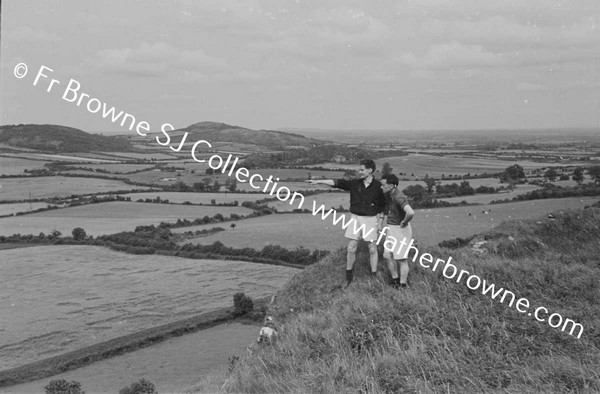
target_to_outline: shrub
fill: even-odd
[[[46,394],[86,394],[81,388],[81,383],[74,381],[68,381],[64,379],[58,380],[53,380],[49,382],[49,384],[44,387]]]
[[[119,390],[119,394],[158,394],[155,384],[149,381],[142,378],[137,382],[132,383],[129,387],[125,387]]]
[[[84,229],[80,227],[77,227],[72,230],[72,235],[73,239],[78,241],[83,240],[85,239],[87,234],[86,233]]]
[[[233,298],[235,311],[233,312],[237,315],[242,315],[246,314],[250,312],[254,309],[253,300],[242,292],[239,292],[234,294]]]
[[[58,238],[63,234],[61,232],[55,229],[53,229],[50,233],[48,237],[49,239],[53,239]]]

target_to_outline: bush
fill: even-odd
[[[81,388],[81,383],[74,381],[68,381],[64,379],[54,380],[50,381],[48,385],[46,385],[44,389],[46,394],[86,394]]]
[[[247,297],[243,292],[239,292],[233,295],[235,312],[233,312],[237,315],[242,315],[246,314],[250,312],[254,309],[253,300],[249,297]]]
[[[155,384],[145,379],[141,379],[137,382],[132,383],[129,387],[125,387],[119,390],[119,394],[158,394]]]
[[[72,230],[72,235],[73,239],[78,241],[83,240],[85,239],[87,234],[86,233],[84,229],[80,227],[77,227]]]

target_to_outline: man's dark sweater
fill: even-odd
[[[374,216],[379,213],[383,212],[385,205],[385,198],[382,190],[381,189],[381,184],[377,179],[372,179],[371,183],[365,188],[363,179],[357,179],[350,180],[342,179],[337,179],[334,183],[334,187],[351,192],[350,193],[350,212],[360,216]]]

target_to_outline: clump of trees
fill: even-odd
[[[72,230],[72,236],[75,241],[81,241],[85,239],[87,235],[84,229],[80,227],[77,227]]]
[[[596,166],[589,168],[588,172],[590,176],[594,181],[596,185],[600,185],[600,166]]]
[[[119,394],[158,394],[155,384],[148,380],[142,378],[138,381],[133,383],[128,387],[125,387],[119,390]]]
[[[517,164],[507,167],[500,175],[500,181],[503,183],[518,183],[524,181],[526,177],[523,167]]]
[[[46,394],[85,394],[81,387],[81,383],[76,381],[68,381],[65,379],[61,379],[59,380],[53,380],[48,383],[44,388]]]

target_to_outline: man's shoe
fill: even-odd
[[[345,277],[346,281],[344,285],[342,285],[342,289],[346,289],[352,282],[354,278],[353,271],[354,270],[346,270]]]
[[[408,288],[408,284],[406,283],[399,283],[399,288],[405,289]]]
[[[379,272],[371,272],[370,275],[370,279],[373,280],[380,282],[381,280],[381,276]]]

